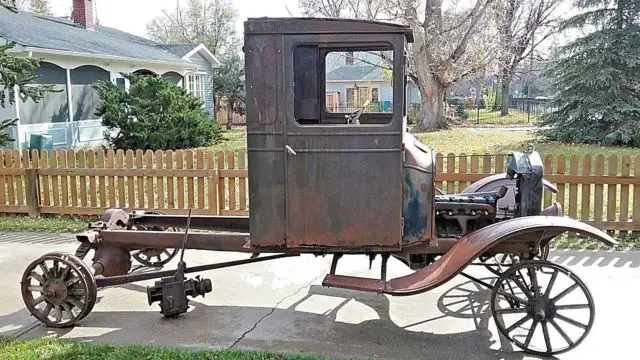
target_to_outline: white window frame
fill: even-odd
[[[196,97],[200,99],[204,103],[205,101],[205,85],[204,87],[206,76],[206,72],[190,72],[185,75],[184,78],[185,89]]]

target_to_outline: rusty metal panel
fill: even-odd
[[[388,118],[388,123],[364,124],[352,126],[341,123],[300,124],[295,119],[293,102],[295,94],[293,86],[286,86],[284,95],[287,105],[285,143],[292,151],[285,157],[286,165],[287,249],[310,248],[350,251],[379,251],[400,249],[402,236],[402,157],[403,88],[399,86],[394,87],[393,114],[385,114]],[[300,44],[318,44],[326,48],[348,44],[347,50],[372,43],[385,43],[394,45],[394,84],[403,84],[403,33],[394,35],[384,34],[373,35],[367,34],[351,35],[325,34],[321,36],[307,35],[286,35],[284,48],[290,51]],[[293,56],[286,55],[284,59],[285,83],[290,84],[294,78]]]
[[[419,241],[427,241],[432,239],[433,235],[432,231],[434,222],[433,211],[434,185],[434,163],[435,156],[432,150],[418,142],[412,134],[404,133],[404,140],[405,156],[403,178],[403,213],[404,221],[403,244],[408,244]]]
[[[408,26],[392,23],[377,21],[357,19],[333,18],[268,18],[250,18],[244,24],[244,34],[301,34],[305,33],[320,34],[389,34],[387,33],[401,34],[406,37],[408,42],[413,42],[413,34]]]
[[[249,184],[249,208],[250,212],[249,227],[253,246],[264,247],[276,247],[285,245],[285,199],[284,186],[285,182],[284,155],[284,105],[282,101],[283,84],[282,67],[282,37],[278,35],[245,35],[244,51],[245,55],[246,89],[246,105]]]
[[[502,243],[506,246],[517,248],[513,241],[522,241],[526,243],[533,244],[545,237],[553,237],[568,231],[592,236],[609,246],[615,245],[616,241],[605,233],[589,225],[576,220],[565,217],[551,216],[531,216],[508,220],[490,225],[467,235],[458,240],[454,244],[441,258],[422,269],[408,275],[392,279],[384,283],[376,279],[335,275],[327,275],[323,281],[323,286],[332,286],[363,291],[380,292],[397,296],[405,296],[418,294],[435,288],[445,283],[461,272],[475,259],[480,255]]]

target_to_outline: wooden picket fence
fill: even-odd
[[[248,215],[248,172],[245,152],[217,152],[206,150],[153,151],[54,150],[38,152],[2,151],[0,160],[0,213],[21,213],[36,217],[41,214],[98,215],[113,207],[128,209],[150,209],[172,214],[184,214],[191,208],[194,214],[213,215]],[[566,215],[590,223],[604,230],[617,231],[640,231],[640,153],[635,158],[597,155],[544,156],[545,178],[560,188],[557,196],[545,191],[544,206],[556,201],[562,204]],[[458,192],[475,181],[492,174],[504,172],[507,159],[506,154],[437,154],[436,185],[448,193]]]

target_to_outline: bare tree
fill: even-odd
[[[528,57],[532,59],[536,48],[551,35],[555,33],[555,24],[557,20],[555,16],[555,11],[562,0],[498,0],[501,6],[494,8],[494,13],[499,34],[500,51],[499,72],[501,87],[501,115],[508,115],[509,87],[521,62]]]
[[[30,0],[29,2],[29,6],[32,12],[42,14],[48,15],[52,15],[53,14],[51,8],[49,0]]]
[[[155,18],[147,25],[147,31],[151,39],[163,43],[204,43],[214,55],[219,56],[237,52],[238,46],[235,24],[237,13],[230,0],[188,0],[186,6],[181,6],[178,0],[174,11],[163,11],[163,15]]]
[[[495,52],[491,40],[491,28],[488,24],[486,13],[496,0],[476,0],[469,9],[457,5],[449,9],[443,6],[443,0],[299,0],[299,6],[305,15],[333,17],[346,17],[392,21],[410,26],[414,33],[415,42],[407,47],[410,80],[420,89],[422,110],[421,120],[416,127],[421,130],[441,128],[447,127],[444,111],[445,107],[444,98],[446,89],[467,76],[484,68],[492,61]]]

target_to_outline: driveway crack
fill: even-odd
[[[304,285],[295,290],[294,292],[284,297],[277,302],[276,303],[267,314],[264,315],[254,323],[252,327],[246,331],[225,350],[229,350],[233,348],[240,342],[249,334],[255,330],[259,324],[275,312],[279,305],[280,305],[287,300],[297,295],[301,291],[310,286],[319,279],[325,275],[321,273],[321,275],[313,279]]]

